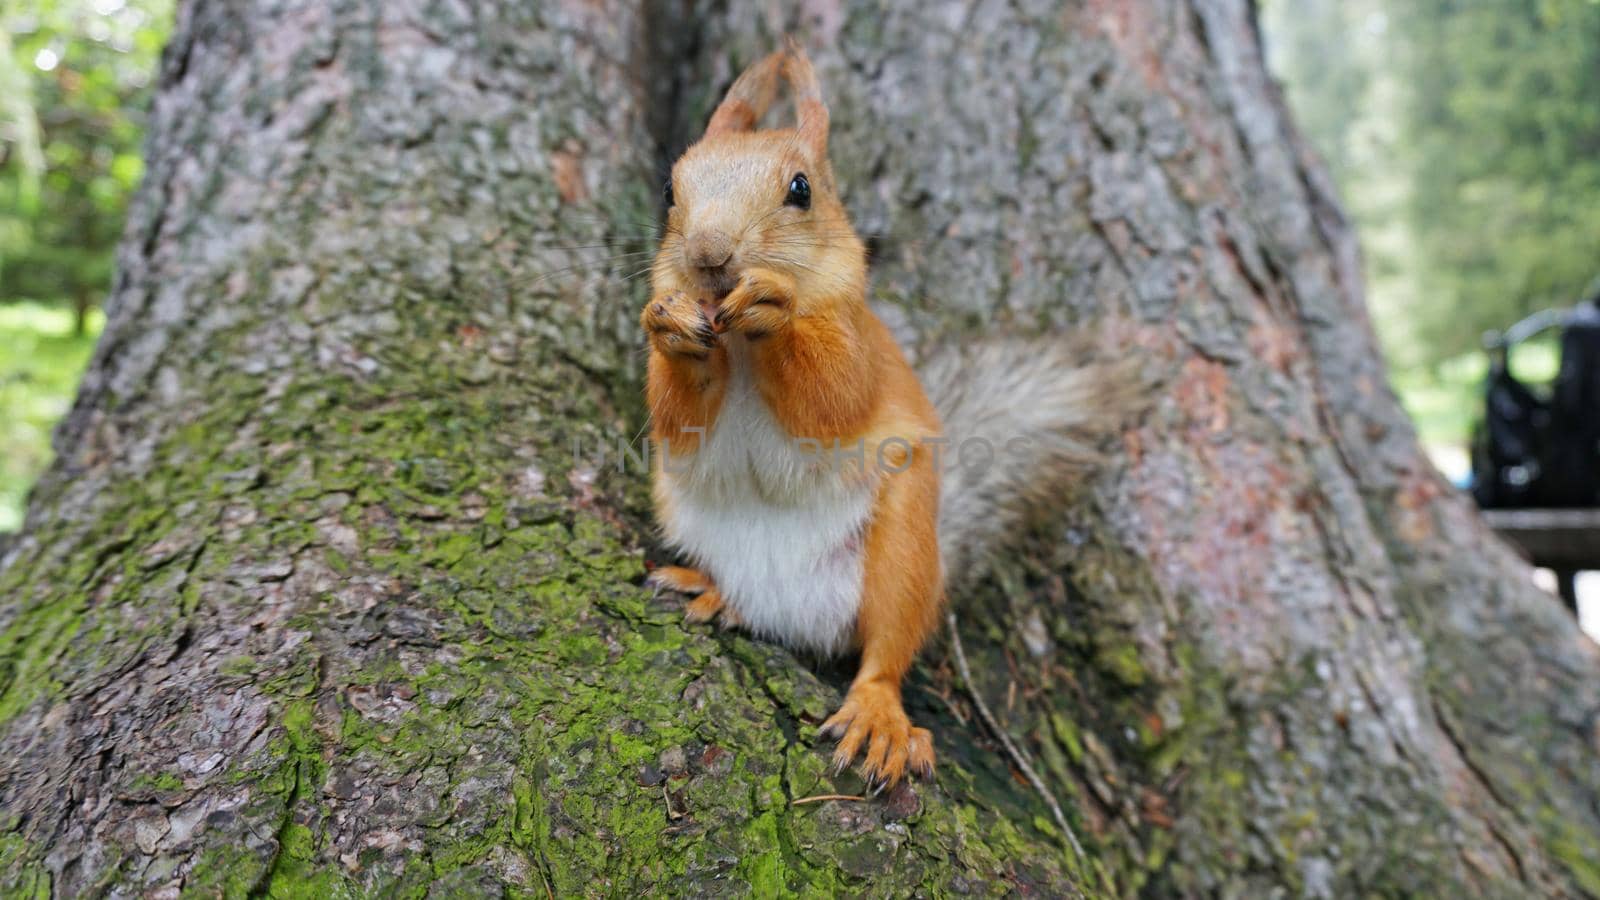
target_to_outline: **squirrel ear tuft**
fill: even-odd
[[[820,86],[810,61],[798,42],[791,36],[786,41],[786,46],[783,73],[790,86],[795,103],[797,119],[796,127],[801,141],[808,146],[817,161],[825,160],[829,127],[829,112],[822,100]]]
[[[777,51],[746,69],[736,80],[713,114],[705,133],[707,137],[719,134],[752,130],[775,98],[779,74],[785,58],[785,51]]]
[[[715,111],[706,129],[705,136],[753,130],[774,100],[780,76],[789,83],[795,102],[799,137],[819,161],[825,159],[829,124],[828,110],[822,101],[820,87],[811,64],[799,42],[791,36],[786,38],[784,49],[774,52],[748,68],[739,76]]]

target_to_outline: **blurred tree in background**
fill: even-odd
[[[171,0],[0,0],[0,275],[0,533],[19,526],[27,489],[49,461],[49,430],[69,406],[99,328],[98,305],[110,286],[115,245],[122,230],[126,203],[142,172],[141,151],[145,110],[171,20]]]
[[[170,19],[170,0],[34,0],[4,5],[6,38],[0,83],[5,95],[0,156],[0,299],[71,303],[75,311],[77,330],[82,333],[87,311],[109,287],[114,246],[120,234],[126,202],[142,171],[140,151],[144,112]]]
[[[1533,310],[1571,304],[1600,271],[1600,3],[1595,0],[1504,0],[1494,3],[1453,0],[1267,0],[1264,17],[1275,69],[1283,78],[1298,120],[1326,159],[1359,230],[1366,254],[1373,311],[1402,394],[1430,433],[1425,389],[1443,384],[1449,436],[1459,440],[1472,409],[1481,333],[1508,325]]]
[[[1433,352],[1443,355],[1473,346],[1482,332],[1543,307],[1570,304],[1600,269],[1600,4],[1590,0],[1544,0],[1489,4],[1444,0],[1414,0],[1397,6],[1392,28],[1405,51],[1397,55],[1409,90],[1402,126],[1410,139],[1405,161],[1413,183],[1407,213],[1418,240],[1424,285],[1444,300],[1419,307],[1418,335]]]

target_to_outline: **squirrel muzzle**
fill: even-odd
[[[731,262],[734,254],[734,239],[723,231],[712,229],[691,231],[684,243],[685,267],[710,297],[719,301],[731,291],[736,281],[737,275]]]

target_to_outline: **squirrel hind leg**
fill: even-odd
[[[687,567],[668,566],[656,569],[646,578],[646,584],[660,590],[668,590],[692,597],[685,605],[685,620],[690,623],[702,623],[717,620],[723,628],[739,627],[745,624],[741,616],[727,603],[711,578],[699,570]]]
[[[714,589],[714,584],[710,577],[697,569],[677,566],[665,566],[656,569],[647,576],[645,584],[652,587],[689,595],[699,595]]]
[[[930,454],[917,448],[909,468],[890,476],[865,537],[863,593],[856,625],[861,654],[860,669],[838,712],[823,724],[823,735],[839,737],[833,761],[840,771],[862,754],[862,774],[879,788],[893,786],[908,774],[931,775],[934,761],[931,733],[913,726],[902,705],[901,682],[924,641],[935,626],[943,597],[935,523],[938,483]]]

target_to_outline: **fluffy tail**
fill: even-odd
[[[1068,484],[1089,474],[1102,460],[1100,448],[1110,436],[1137,417],[1147,405],[1152,386],[1134,360],[1084,365],[1085,355],[1068,342],[1037,340],[1000,339],[944,349],[919,368],[924,384],[943,420],[944,437],[939,540],[950,589],[955,590],[979,576],[992,556],[1035,517],[1061,505]]]

